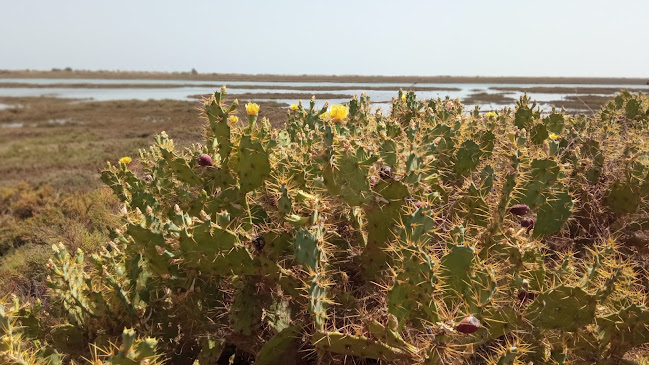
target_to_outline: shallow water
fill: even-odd
[[[20,122],[13,122],[11,123],[0,123],[0,128],[20,128],[24,127],[24,123]]]
[[[0,97],[35,97],[42,96],[100,101],[119,100],[161,100],[165,99],[180,100],[191,100],[191,96],[202,94],[210,94],[217,90],[224,84],[228,86],[228,93],[233,96],[246,93],[260,94],[254,101],[275,101],[281,103],[292,104],[298,101],[293,99],[284,99],[274,100],[263,98],[263,94],[300,93],[318,95],[324,93],[359,94],[365,91],[375,106],[387,107],[400,88],[407,88],[414,85],[421,87],[454,88],[458,90],[438,91],[418,91],[417,95],[420,99],[443,98],[447,97],[464,99],[475,93],[500,94],[516,99],[525,93],[516,91],[506,92],[490,89],[494,87],[510,87],[525,88],[537,86],[571,88],[623,88],[649,90],[641,85],[567,84],[466,84],[459,83],[443,84],[418,83],[413,85],[394,83],[345,83],[323,82],[316,83],[298,82],[252,82],[248,81],[228,82],[185,80],[150,80],[88,79],[0,79],[1,83],[24,83],[45,86],[37,88],[22,88],[0,87]],[[552,107],[546,103],[557,100],[561,100],[570,95],[596,95],[611,96],[594,89],[593,93],[528,93],[531,99],[540,102],[543,111],[549,111]],[[152,88],[84,88],[46,87],[53,84],[88,84],[107,85],[142,84],[179,85],[178,87]],[[291,86],[324,86],[341,88],[334,90],[321,90],[305,91],[280,88]],[[491,110],[500,109],[506,106],[513,106],[513,102],[502,103],[480,103],[483,110]],[[391,86],[395,90],[364,90],[365,87]],[[349,99],[329,99],[329,103],[346,103]],[[278,87],[277,89],[264,89],[254,88],[254,85],[260,85]],[[326,100],[318,100],[317,106],[321,107]],[[308,100],[303,100],[304,104],[308,104]]]
[[[485,86],[526,88],[533,87],[562,87],[566,88],[575,87],[593,87],[643,89],[649,89],[638,84],[537,84],[485,83],[416,83],[412,84],[404,83],[352,83],[330,82],[265,82],[243,81],[217,81],[195,80],[173,80],[137,79],[16,79],[0,78],[0,82],[5,83],[18,83],[42,85],[55,84],[96,84],[100,85],[129,84],[192,85],[207,87],[219,87],[223,85],[242,87],[256,85],[281,86],[320,86],[349,88],[357,90],[361,90],[365,87],[384,87],[407,88],[412,86],[427,87],[452,88],[484,90]]]

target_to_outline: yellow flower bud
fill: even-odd
[[[251,116],[257,116],[260,108],[258,104],[254,103],[247,103],[245,107],[248,115]]]
[[[239,118],[237,116],[233,115],[232,115],[228,117],[227,121],[229,126],[233,126],[237,124],[239,122]]]
[[[511,143],[515,143],[516,139],[516,137],[515,133],[511,132],[510,131],[507,135],[509,140],[510,140]]]
[[[125,164],[125,165],[130,163],[131,162],[131,158],[127,156],[123,157],[119,160],[120,165],[121,164]]]
[[[320,119],[323,120],[327,120],[330,118],[330,114],[329,111],[328,111],[324,113],[319,116]]]
[[[290,109],[294,111],[298,109],[298,105],[296,104],[292,104],[290,107]]]

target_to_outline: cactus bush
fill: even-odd
[[[570,116],[559,110],[544,114],[524,96],[514,108],[483,114],[476,110],[467,115],[459,102],[450,99],[418,100],[414,92],[400,92],[387,115],[371,110],[368,96],[352,99],[349,104],[315,109],[315,100],[290,106],[285,129],[271,129],[267,120],[257,120],[258,106],[247,104],[248,124],[241,126],[236,117],[239,102],[227,102],[225,87],[204,103],[205,140],[181,151],[164,132],[156,136],[154,145],[140,153],[141,172],[134,173],[124,161],[108,166],[101,176],[126,206],[122,225],[102,252],[86,257],[55,245],[48,282],[52,304],[48,317],[60,317],[56,327],[39,329],[31,338],[14,337],[11,326],[3,326],[2,355],[29,360],[44,346],[62,353],[63,361],[82,359],[84,354],[66,353],[58,335],[105,350],[93,360],[120,365],[157,362],[207,364],[221,362],[280,364],[340,363],[368,359],[404,364],[484,363],[497,364],[550,363],[620,363],[629,351],[649,341],[646,276],[623,241],[646,224],[649,165],[647,98],[623,92],[594,116]],[[14,326],[24,318],[19,316],[6,322]],[[135,333],[151,338],[137,341]]]

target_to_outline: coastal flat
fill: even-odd
[[[167,80],[228,81],[275,82],[313,82],[378,83],[400,83],[404,84],[427,83],[482,83],[505,84],[612,84],[647,85],[649,80],[642,78],[616,78],[608,77],[604,78],[586,77],[505,77],[483,76],[420,76],[336,75],[281,75],[257,74],[214,73],[164,72],[118,71],[90,71],[76,70],[70,71],[0,70],[0,78],[40,78],[63,79],[144,79]]]
[[[116,162],[122,155],[137,157],[139,148],[146,148],[154,142],[153,136],[165,130],[179,147],[189,147],[192,142],[201,138],[205,125],[202,116],[202,101],[156,100],[83,101],[71,99],[40,97],[16,98],[0,96],[0,105],[7,106],[0,109],[0,161],[0,187],[10,187],[24,181],[37,185],[46,183],[61,191],[83,191],[101,186],[99,171],[106,166],[106,161]],[[288,105],[270,102],[260,102],[260,117],[267,117],[274,126],[282,126],[286,118]],[[240,109],[239,118],[245,122],[245,111]]]
[[[127,79],[125,83],[113,83],[107,84],[80,82],[78,83],[49,83],[45,84],[39,83],[11,82],[2,82],[0,77],[0,88],[100,88],[123,89],[139,89],[162,88],[201,87],[213,87],[215,90],[223,86],[219,83],[182,84],[174,83],[165,84],[163,83],[128,83]],[[302,86],[274,84],[268,85],[246,84],[245,89],[255,89],[272,90],[276,89],[302,91],[336,91],[350,89],[350,87],[344,86],[334,86],[310,85]],[[454,87],[439,87],[405,86],[408,90],[415,91],[458,91],[461,89]],[[363,90],[371,90],[394,91],[398,89],[398,86],[372,86],[362,85]]]

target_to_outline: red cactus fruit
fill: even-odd
[[[376,185],[377,181],[376,177],[372,176],[371,178],[370,176],[370,185],[372,188]]]
[[[213,162],[211,157],[209,155],[205,154],[201,154],[198,158],[198,165],[201,166],[213,166]]]
[[[461,320],[459,324],[455,326],[455,330],[461,333],[466,334],[471,334],[477,331],[481,326],[481,322],[477,318],[472,315],[469,315]]]
[[[528,206],[525,204],[517,204],[513,206],[509,209],[509,210],[512,214],[520,216],[527,214],[530,210]]]

